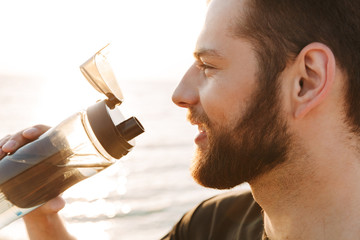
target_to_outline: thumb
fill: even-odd
[[[25,214],[24,219],[28,220],[33,219],[37,219],[56,214],[62,209],[63,209],[66,203],[64,199],[60,196],[57,197],[52,199],[45,203],[45,204],[26,215]]]
[[[37,210],[39,210],[44,214],[53,214],[58,212],[62,209],[63,209],[66,203],[64,199],[60,196],[56,197],[57,198],[52,199],[46,203]]]

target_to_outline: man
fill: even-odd
[[[199,134],[196,138],[197,150],[191,169],[194,179],[203,186],[222,189],[231,188],[245,182],[250,184],[251,192],[218,196],[205,202],[186,214],[164,239],[307,239],[360,239],[360,153],[359,146],[360,112],[357,108],[360,104],[360,0],[305,0],[301,1],[281,0],[211,0],[206,21],[197,43],[194,55],[196,59],[174,92],[173,101],[178,105],[189,109],[189,121],[199,127]],[[56,199],[25,217],[30,234],[34,234],[32,239],[41,239],[41,231],[33,230],[45,223],[49,232],[60,227],[56,212],[62,207],[62,200]],[[2,147],[4,152],[12,152],[18,147],[39,136],[42,132],[38,127],[19,133],[3,141],[8,143]]]

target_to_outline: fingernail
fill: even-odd
[[[10,140],[4,144],[2,148],[4,151],[10,152],[16,149],[17,142],[13,140]]]
[[[23,135],[26,137],[31,137],[36,135],[36,137],[39,133],[39,130],[36,128],[32,128],[34,127],[30,128],[29,128],[23,131]]]

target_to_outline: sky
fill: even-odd
[[[4,99],[19,97],[20,93],[28,95],[27,99],[34,99],[39,105],[23,106],[27,110],[29,121],[21,122],[21,126],[39,122],[52,125],[58,123],[59,119],[80,109],[87,106],[94,101],[93,91],[79,71],[79,66],[108,43],[112,45],[111,63],[120,86],[125,93],[129,88],[125,85],[133,80],[150,81],[165,81],[177,83],[194,59],[192,53],[195,47],[196,40],[203,24],[206,8],[206,0],[64,0],[60,1],[46,0],[13,0],[0,2],[0,23],[1,27],[0,50],[0,83],[3,89],[0,93]],[[10,110],[15,108],[10,106],[8,111],[1,118],[20,118],[21,114]],[[20,123],[10,121],[7,125],[3,125],[3,131],[14,131]],[[11,102],[16,107],[25,104],[21,97]],[[171,96],[167,95],[163,98],[170,102]],[[20,76],[22,82],[16,80]],[[9,103],[3,101],[2,105]],[[51,110],[52,114],[47,114]]]
[[[0,72],[9,74],[18,73],[49,76],[63,72],[69,72],[102,47],[110,43],[118,49],[117,55],[122,63],[126,59],[127,65],[122,68],[123,73],[137,78],[142,77],[150,79],[154,77],[164,78],[182,71],[185,65],[192,60],[192,52],[203,21],[206,5],[205,0],[64,0],[60,1],[46,0],[14,0],[0,2],[1,37],[0,42]]]

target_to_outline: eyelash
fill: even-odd
[[[213,69],[215,68],[211,66],[201,62],[197,64],[197,66],[200,70],[205,71],[206,70]]]

